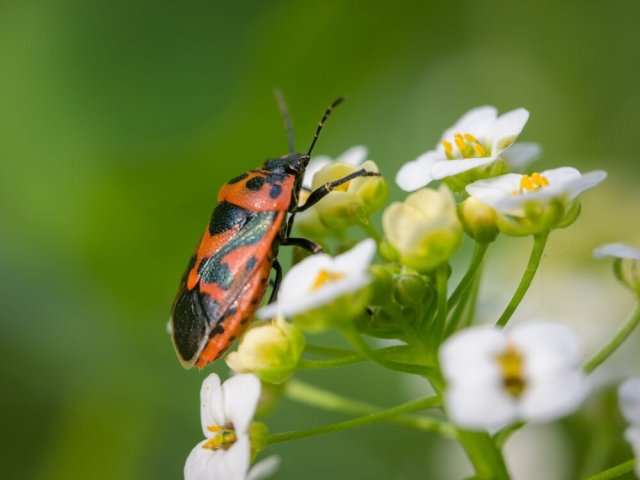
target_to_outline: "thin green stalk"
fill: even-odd
[[[467,308],[464,320],[461,322],[460,327],[464,327],[469,326],[473,323],[475,319],[475,315],[479,293],[480,288],[481,278],[479,274],[476,278],[471,290],[468,308]]]
[[[466,295],[453,307],[453,311],[450,316],[445,329],[445,338],[446,338],[455,332],[465,311],[467,310],[467,304],[470,299],[471,295]],[[470,293],[473,294],[473,288]]]
[[[526,424],[523,422],[518,422],[499,431],[494,437],[494,440],[498,448],[502,448],[509,438],[514,433]]]
[[[465,450],[475,470],[476,474],[474,478],[486,480],[509,480],[509,475],[501,452],[491,437],[485,432],[458,431],[458,440]]]
[[[366,415],[382,411],[382,408],[363,402],[357,401],[297,380],[291,380],[286,386],[286,394],[289,399],[307,405],[329,411],[355,415]],[[424,431],[436,432],[448,437],[455,437],[456,429],[451,425],[443,421],[426,416],[418,415],[404,415],[387,419],[386,421],[392,423]]]
[[[624,474],[632,471],[635,465],[635,460],[631,459],[623,463],[592,476],[587,478],[586,480],[607,480],[611,479],[616,478]]]
[[[619,347],[629,336],[640,323],[640,304],[636,305],[636,306],[631,314],[613,338],[606,344],[592,357],[588,360],[584,367],[585,372],[590,373],[606,360],[609,356],[615,352]]]
[[[437,310],[430,334],[430,340],[436,342],[436,346],[440,343],[444,330],[448,311],[447,306],[448,270],[448,265],[446,264],[439,267],[436,271],[437,306]]]
[[[270,435],[267,440],[268,445],[326,434],[359,427],[396,417],[404,414],[429,408],[439,404],[440,400],[437,396],[430,396],[402,404],[392,408],[345,421],[308,429]]]
[[[454,307],[467,291],[475,277],[482,262],[489,245],[489,243],[481,243],[475,242],[474,249],[470,263],[465,274],[456,288],[448,300],[448,309],[450,310]]]
[[[550,231],[545,231],[534,236],[533,246],[526,269],[516,290],[511,300],[496,324],[500,326],[505,326],[520,303],[527,291],[538,268]]]
[[[317,360],[315,359],[308,359],[302,358],[296,367],[300,370],[312,370],[333,368],[350,365],[362,362],[366,360],[366,358],[354,351],[354,354],[328,359]]]

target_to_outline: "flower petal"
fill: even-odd
[[[513,144],[507,149],[503,151],[500,155],[506,162],[510,170],[521,170],[538,159],[542,152],[542,148],[538,143],[530,142],[518,142]]]
[[[217,478],[213,476],[217,469],[216,464],[221,461],[221,457],[225,455],[224,450],[218,450],[214,451],[203,447],[207,440],[203,440],[192,449],[186,460],[184,470],[184,476],[185,480],[208,480]]]
[[[203,381],[200,392],[201,410],[201,423],[203,431],[205,437],[211,438],[213,434],[207,427],[214,425],[221,426],[227,422],[224,409],[224,402],[220,379],[214,372]]]
[[[485,429],[491,432],[496,431],[514,422],[517,418],[517,405],[513,399],[506,394],[498,380],[490,383],[484,381],[480,381],[451,386],[445,394],[445,399],[448,413],[454,423],[463,427],[471,429]]]
[[[627,244],[617,243],[609,243],[611,244],[606,244],[594,249],[593,254],[594,258],[600,259],[605,258],[614,258],[625,259],[640,260],[640,249],[639,249]]]
[[[314,175],[328,164],[332,163],[331,157],[326,156],[317,156],[312,158],[306,168],[305,171],[302,184],[303,187],[310,190],[312,188],[313,180]]]
[[[251,448],[248,435],[241,435],[236,441],[228,450],[224,451],[224,454],[213,464],[212,475],[208,478],[212,480],[245,480],[249,469]]]
[[[434,151],[429,151],[419,156],[416,160],[405,163],[400,169],[396,176],[396,182],[402,190],[410,192],[426,186],[433,181],[431,174],[431,167],[442,157]]]
[[[523,108],[518,108],[502,115],[496,120],[487,134],[487,138],[492,140],[491,152],[495,155],[509,147],[515,140],[521,132],[525,125],[529,117],[529,112]]]
[[[519,409],[521,418],[528,421],[547,422],[567,415],[577,409],[585,398],[589,390],[585,377],[578,369],[565,369],[567,370],[550,373],[544,377],[535,379],[528,379],[526,388],[520,400]]]
[[[560,363],[564,366],[576,366],[580,358],[579,341],[574,331],[567,325],[558,323],[542,322],[533,322],[518,326],[509,333],[509,339],[514,342],[517,347],[529,363],[529,367],[539,369],[544,375],[546,366],[555,365]]]
[[[486,132],[488,127],[496,120],[498,113],[496,108],[492,106],[481,106],[468,111],[451,127],[444,132],[442,139],[452,139],[454,134],[459,134],[470,133],[481,138]]]
[[[618,392],[620,409],[625,419],[633,425],[640,427],[640,378],[636,377],[633,377],[628,379],[620,385]]]
[[[247,480],[261,480],[267,478],[275,473],[280,464],[280,458],[276,456],[270,456],[256,463],[251,469],[247,477]]]
[[[368,153],[367,147],[363,145],[358,145],[350,148],[343,153],[334,160],[337,162],[344,163],[353,166],[358,166],[365,161]]]
[[[507,338],[503,331],[495,327],[488,327],[481,326],[464,329],[452,336],[442,345],[439,354],[441,367],[443,374],[447,380],[455,382],[468,376],[477,376],[478,369],[491,368],[497,369],[498,365],[493,359],[507,348]]]
[[[444,160],[436,162],[431,168],[430,172],[431,176],[434,180],[438,180],[465,172],[472,169],[490,164],[496,160],[496,156],[493,155],[488,157],[463,159],[457,160]]]
[[[225,382],[222,387],[224,395],[224,406],[227,419],[233,424],[237,437],[247,432],[256,410],[260,397],[261,386],[260,381],[255,375],[249,374],[240,374],[232,377]]]
[[[571,200],[577,197],[581,193],[596,186],[607,178],[607,172],[600,170],[584,173],[580,178],[568,182],[566,187]]]

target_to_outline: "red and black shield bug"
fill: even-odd
[[[318,245],[307,239],[290,237],[294,216],[315,204],[335,188],[359,176],[375,176],[380,174],[360,169],[343,178],[326,184],[311,192],[303,205],[299,205],[299,196],[302,186],[302,180],[312,152],[325,122],[333,110],[344,98],[338,98],[328,107],[319,123],[307,154],[294,153],[293,133],[284,101],[278,96],[289,139],[289,154],[279,158],[269,159],[260,167],[233,178],[221,188],[209,223],[181,281],[178,293],[172,308],[170,331],[179,360],[185,368],[202,367],[221,356],[243,332],[259,305],[268,287],[271,268],[276,271],[270,302],[275,300],[282,275],[281,267],[276,257],[280,245],[292,245],[301,247],[313,253],[321,251]]]

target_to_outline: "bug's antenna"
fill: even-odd
[[[275,95],[281,115],[283,119],[285,127],[288,135],[289,153],[293,153],[295,152],[293,127],[291,121],[287,105],[282,92],[279,88],[275,90]]]
[[[315,134],[306,156],[309,157],[314,148],[317,141],[320,133],[323,127],[324,127],[324,123],[328,118],[332,112],[334,108],[344,101],[346,97],[339,97],[331,103],[325,112],[317,127]]]

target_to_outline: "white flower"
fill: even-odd
[[[324,254],[317,254],[309,257],[292,267],[283,280],[277,302],[266,306],[258,311],[258,316],[263,319],[273,317],[279,314],[288,317],[325,305],[334,299],[347,293],[361,289],[370,282],[368,268],[376,252],[376,243],[371,239],[366,239],[348,251],[335,257]]]
[[[427,185],[432,181],[460,174],[469,170],[491,164],[507,149],[512,145],[526,124],[529,114],[527,110],[520,108],[506,113],[500,116],[494,107],[486,106],[473,109],[466,113],[450,128],[446,130],[436,148],[403,165],[396,177],[397,184],[405,191],[412,191]],[[511,160],[520,165],[532,160],[538,152],[526,147]]]
[[[200,395],[201,405],[201,422],[205,440],[196,445],[187,458],[184,470],[185,480],[244,480],[252,478],[250,470],[251,447],[248,431],[259,400],[261,387],[259,379],[253,375],[238,375],[229,379],[221,385],[219,377],[215,374],[210,374],[203,382]],[[258,468],[257,473],[263,473],[264,465]],[[269,464],[273,464],[273,460],[269,460]]]
[[[618,243],[609,243],[611,244],[606,244],[594,249],[593,256],[598,259],[607,258],[611,258],[636,260],[640,260],[640,249],[634,247],[626,244]]]
[[[634,377],[628,379],[619,386],[618,393],[620,409],[624,417],[630,425],[625,432],[625,439],[631,444],[636,460],[636,464],[635,468],[636,476],[640,477],[640,378]]]
[[[468,185],[465,189],[470,195],[491,206],[502,213],[518,217],[525,215],[525,207],[527,203],[533,202],[545,204],[555,199],[562,199],[573,200],[581,193],[601,183],[606,177],[606,172],[599,170],[581,174],[577,169],[570,167],[562,167],[528,175],[524,175],[512,173],[489,179],[480,180]]]
[[[587,384],[579,366],[579,354],[576,336],[570,328],[564,325],[548,323],[533,323],[514,328],[510,333],[495,327],[473,327],[459,332],[445,342],[440,351],[441,368],[448,385],[445,397],[448,412],[453,421],[466,428],[495,431],[518,420],[545,422],[564,416],[577,408],[587,393]]]
[[[328,164],[335,163],[343,163],[354,167],[358,166],[365,161],[368,151],[366,147],[362,145],[358,145],[350,148],[334,159],[328,156],[321,155],[312,158],[306,168],[303,179],[302,186],[307,189],[311,189],[314,175]]]

